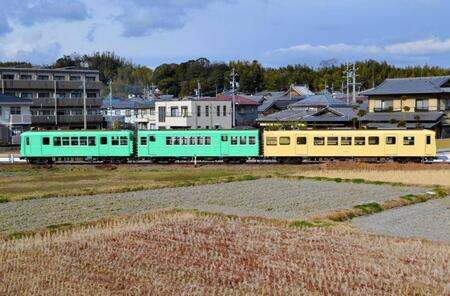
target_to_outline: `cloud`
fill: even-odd
[[[6,18],[6,14],[0,10],[0,36],[4,35],[11,32],[12,30],[11,25],[10,27],[9,23]]]
[[[388,45],[384,47],[386,51],[393,54],[406,55],[428,55],[435,54],[446,53],[450,52],[450,38],[442,40],[434,38],[427,39],[409,42],[392,44],[393,45]]]
[[[21,49],[16,51],[12,51],[9,49],[0,46],[0,60],[21,61],[25,61],[30,62],[33,64],[40,65],[52,63],[60,56],[62,47],[60,43],[54,42],[49,44],[45,45],[34,44],[33,47],[29,47],[25,49]]]
[[[188,20],[188,15],[192,10],[201,9],[214,2],[233,2],[233,0],[155,0],[151,1],[145,0],[130,0],[117,2],[122,6],[122,11],[115,19],[120,22],[123,28],[122,36],[127,37],[136,37],[150,35],[156,32],[175,30],[183,28]]]

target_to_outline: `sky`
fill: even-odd
[[[450,1],[444,0],[219,0],[0,0],[0,61],[20,60],[39,65],[51,63],[63,55],[73,53],[88,54],[98,51],[112,51],[138,64],[155,67],[163,63],[176,63],[205,56],[211,61],[258,60],[266,67],[277,67],[289,64],[306,64],[318,67],[322,61],[334,60],[340,63],[364,59],[384,60],[397,66],[424,65],[450,66]]]

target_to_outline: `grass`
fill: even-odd
[[[0,295],[72,294],[97,295],[119,294],[148,295],[286,295],[321,295],[325,294],[352,295],[444,295],[448,292],[450,246],[416,239],[406,239],[364,234],[344,227],[313,227],[308,223],[297,222],[290,226],[276,221],[257,218],[242,218],[191,211],[178,210],[106,221],[70,229],[57,229],[52,233],[27,237],[17,240],[0,241]]]
[[[358,205],[354,206],[355,209],[361,209],[365,214],[369,214],[376,213],[384,210],[383,209],[380,205],[381,204],[374,202],[369,203],[360,205]]]

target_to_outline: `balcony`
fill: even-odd
[[[31,124],[31,114],[22,114],[18,115],[14,114],[15,115],[10,115],[10,125]]]
[[[393,107],[374,107],[374,112],[394,112]]]
[[[57,106],[60,107],[83,107],[83,98],[58,98],[60,99],[56,99],[57,101]],[[55,106],[55,99],[53,98],[34,98],[32,107],[53,107]],[[94,107],[100,107],[102,103],[102,99],[100,98],[87,98],[86,101],[86,106],[89,108]]]
[[[428,112],[429,110],[429,108],[427,107],[415,107],[415,112]]]
[[[82,115],[58,115],[57,119],[58,121],[58,125],[61,124],[83,124],[84,122],[84,116]],[[44,125],[54,125],[55,123],[55,116],[53,115],[36,115],[32,116],[32,124],[37,125],[43,124]],[[103,120],[103,116],[101,115],[87,115],[85,120],[89,123],[101,123]]]
[[[14,80],[4,79],[4,86],[6,90],[13,90],[17,89],[28,90],[54,90],[55,86],[55,81],[51,80]],[[82,88],[83,82],[81,81],[56,81],[56,86],[57,90],[74,90]],[[98,81],[86,81],[86,90],[100,90],[102,86],[102,83]]]

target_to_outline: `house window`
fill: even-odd
[[[47,92],[42,92],[38,93],[38,98],[50,98],[50,94]]]
[[[413,145],[414,145],[415,139],[413,136],[406,136],[404,137],[403,138],[403,145],[408,145],[406,146]]]
[[[290,137],[280,137],[279,140],[279,144],[282,145],[290,145]]]
[[[87,92],[87,98],[96,98],[97,97],[97,93],[93,92]]]
[[[43,137],[42,140],[43,145],[49,145],[50,143],[50,138],[48,137]]]
[[[277,137],[266,137],[266,145],[269,146],[275,146],[277,145],[277,141],[278,141]]]
[[[246,145],[246,137],[245,136],[241,136],[240,139],[240,145]]]
[[[386,137],[386,144],[389,145],[395,145],[396,143],[396,137],[394,136],[390,136]]]
[[[21,107],[12,106],[11,108],[10,106],[10,114],[13,115],[20,115],[21,113]]]
[[[20,75],[20,79],[23,80],[32,80],[32,75],[26,74],[22,74],[24,75]]]
[[[359,145],[360,146],[365,145],[365,137],[355,137],[355,145]]]
[[[66,93],[64,92],[57,92],[56,94],[56,98],[59,99],[67,98],[66,97]]]
[[[86,76],[86,81],[96,81],[96,76]]]
[[[58,81],[63,81],[65,80],[65,76],[63,75],[54,75],[53,78],[53,80]]]
[[[61,146],[61,137],[54,137],[53,140],[53,146]]]
[[[319,146],[321,146],[325,144],[325,138],[323,137],[314,137],[314,145]]]
[[[8,80],[13,80],[14,78],[14,74],[4,74],[3,73],[2,78]]]
[[[181,109],[181,116],[184,117],[188,117],[188,107],[186,106],[182,106]]]
[[[158,107],[158,118],[159,122],[165,122],[166,120],[166,107]]]
[[[329,145],[333,146],[338,145],[338,137],[327,137],[327,145]]]
[[[370,136],[368,139],[368,144],[371,145],[379,145],[379,137],[377,136]]]
[[[254,136],[250,136],[249,139],[249,145],[255,145],[256,143],[256,137]]]
[[[71,74],[70,79],[70,81],[81,81],[81,76],[72,76]]]
[[[393,111],[393,100],[376,100],[375,103],[374,111],[377,112],[386,112]]]
[[[223,112],[223,116],[226,116],[227,111],[227,107],[225,104],[222,108]]]
[[[297,145],[306,145],[307,143],[307,138],[305,137],[297,137]]]
[[[205,116],[208,117],[209,117],[209,106],[205,106]]]
[[[220,106],[217,106],[216,109],[216,113],[217,117],[220,117]]]
[[[82,98],[82,93],[77,91],[78,92],[72,92],[71,94],[71,98]]]
[[[428,103],[428,99],[417,99],[416,102],[416,106],[415,110],[419,112],[420,111],[428,111],[429,107]]]
[[[96,138],[94,137],[88,137],[88,145],[91,146],[95,146],[96,144]]]
[[[239,114],[245,114],[245,107],[241,106],[240,108],[239,106]]]
[[[171,117],[177,117],[178,115],[178,107],[171,107],[170,110]]]
[[[341,137],[341,145],[346,146],[348,145],[352,145],[352,137]]]
[[[101,137],[100,140],[100,144],[103,145],[107,145],[107,137]]]
[[[201,106],[197,106],[197,116],[200,117],[201,115]]]
[[[37,78],[37,80],[49,80],[49,76],[47,75],[38,75]]]
[[[31,92],[22,92],[21,94],[21,98],[27,98],[32,99],[33,95]]]

